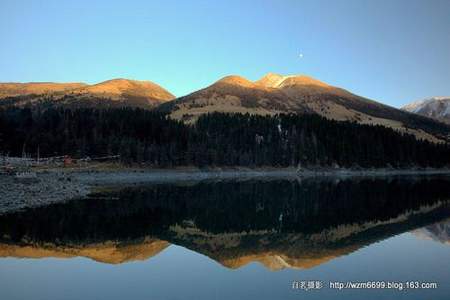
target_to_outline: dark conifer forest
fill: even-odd
[[[213,113],[201,116],[195,124],[190,125],[168,118],[164,113],[140,109],[124,108],[96,109],[90,108],[78,109],[56,108],[35,109],[25,108],[9,108],[0,110],[0,154],[12,156],[21,156],[24,152],[36,158],[38,154],[42,157],[68,155],[77,158],[119,155],[122,163],[161,167],[189,166],[208,167],[244,166],[249,167],[359,167],[365,168],[374,167],[444,167],[450,165],[450,147],[445,144],[435,144],[425,141],[416,140],[413,135],[401,134],[381,126],[360,125],[350,122],[340,122],[328,120],[316,115],[287,115],[265,116]]]

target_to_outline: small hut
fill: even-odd
[[[65,167],[67,167],[73,165],[73,160],[69,155],[65,155],[63,160],[64,166]]]

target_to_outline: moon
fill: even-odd
[[[302,59],[304,55],[302,54],[304,53],[300,53],[299,56],[300,59]]]

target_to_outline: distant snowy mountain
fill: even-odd
[[[434,97],[414,102],[407,105],[402,108],[403,110],[433,118],[450,123],[450,97]]]
[[[448,218],[447,220],[442,222],[427,226],[423,228],[414,231],[414,232],[417,236],[425,238],[434,240],[445,244],[449,244],[450,246],[450,221]]]

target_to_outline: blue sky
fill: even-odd
[[[220,1],[83,1],[46,1],[0,0],[0,82],[55,81],[79,81],[94,83],[117,77],[155,81],[179,97],[206,86],[226,75],[238,74],[254,81],[268,72],[286,74],[305,74],[356,93],[396,107],[421,98],[450,94],[450,1],[446,0],[321,0],[304,1],[298,0]]]

